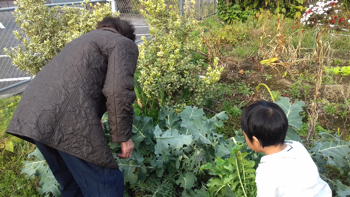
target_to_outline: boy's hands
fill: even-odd
[[[120,144],[122,151],[122,153],[117,155],[119,158],[124,159],[129,158],[131,157],[134,146],[134,144],[130,138],[129,140],[125,142],[121,142]]]

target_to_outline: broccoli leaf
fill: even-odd
[[[197,181],[197,179],[195,175],[191,172],[187,172],[185,175],[181,174],[179,178],[176,182],[176,184],[180,185],[182,188],[187,189],[191,189],[194,185],[195,181]]]
[[[140,169],[143,167],[137,163],[135,160],[131,159],[121,159],[117,158],[118,163],[119,167],[119,170],[123,173],[124,177],[124,183],[129,182],[130,184],[134,184],[138,181],[138,177],[136,173],[136,170],[137,168]]]
[[[160,111],[159,117],[159,120],[161,120],[160,124],[159,122],[159,125],[161,128],[166,127],[169,129],[175,129],[180,130],[180,122],[179,124],[180,117],[178,117],[172,109],[165,110],[163,107]]]
[[[350,143],[329,134],[327,134],[322,133],[319,135],[326,135],[330,138],[327,141],[315,142],[315,146],[309,151],[313,157],[314,156],[320,155],[327,160],[327,164],[330,164],[343,170],[349,168],[350,156]]]
[[[155,130],[154,131],[154,135],[155,135],[154,139],[156,140],[155,150],[155,154],[160,154],[164,151],[167,155],[170,155],[170,151],[171,152],[176,155],[178,155],[182,153],[182,149],[183,145],[190,145],[192,142],[192,136],[190,135],[180,135],[178,130],[174,129],[175,130],[167,130],[166,132],[162,133],[162,132],[158,125],[157,125]]]
[[[142,141],[146,140],[146,144],[150,144],[150,141],[149,141],[153,136],[153,128],[154,130],[152,118],[148,117],[139,116],[135,116],[134,115],[132,132],[135,133],[132,137],[132,141],[134,142],[135,149],[137,149]],[[148,138],[148,142],[147,140]]]
[[[289,127],[288,128],[285,140],[292,140],[300,142],[301,140],[301,139],[294,129]]]
[[[335,183],[337,196],[340,197],[346,197],[350,196],[350,187],[343,184],[338,180],[337,180],[333,183]]]
[[[293,105],[292,103],[291,105],[290,100],[288,97],[281,97],[280,100],[274,102],[277,104],[282,108],[286,115],[287,116],[289,125],[299,130],[301,130],[300,129],[302,125],[302,117],[299,113],[303,111],[301,107],[305,106],[305,102],[303,101],[295,101]]]
[[[24,162],[24,169],[20,172],[27,175],[28,175],[28,177],[35,175],[39,177],[40,179],[39,185],[42,187],[38,190],[40,194],[47,194],[51,193],[52,195],[56,197],[60,196],[60,192],[59,188],[60,186],[53,175],[51,170],[46,162],[46,161],[41,153],[37,147],[33,152],[28,155],[28,158],[34,158],[34,160]]]

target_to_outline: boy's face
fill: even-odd
[[[259,141],[258,140],[254,135],[253,138],[252,143],[247,136],[243,130],[243,134],[244,134],[247,145],[254,151],[257,152],[264,152],[261,150],[262,148]]]

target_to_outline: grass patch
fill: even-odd
[[[35,145],[25,141],[21,140],[17,140],[13,141],[11,140],[15,137],[5,133],[7,127],[18,104],[20,100],[21,96],[15,96],[13,97],[9,97],[4,99],[0,99],[0,141],[3,145],[6,139],[7,139],[12,141],[14,145],[14,153],[4,149],[0,149],[0,167],[1,171],[0,176],[0,196],[8,197],[17,196],[39,196],[39,193],[37,191],[38,183],[38,179],[34,177],[29,178],[25,175],[20,173],[23,167],[23,163],[29,153],[30,153],[35,149]]]

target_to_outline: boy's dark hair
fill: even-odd
[[[252,142],[254,136],[258,139],[262,146],[263,147],[274,145],[283,144],[285,139],[288,128],[288,120],[283,110],[276,104],[271,102],[265,101],[259,101],[254,103],[243,110],[241,117],[241,126],[243,131],[251,142]]]
[[[98,22],[96,30],[104,27],[108,27],[116,29],[120,34],[132,40],[133,41],[135,41],[136,37],[135,33],[134,35],[135,30],[133,26],[130,22],[123,20],[122,20],[118,17],[109,17],[111,16],[103,18],[103,20]]]

